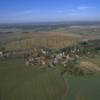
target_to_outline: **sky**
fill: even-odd
[[[0,0],[0,23],[8,23],[31,22],[39,22],[62,21],[97,21],[99,20],[100,22],[100,0]]]

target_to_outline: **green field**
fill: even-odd
[[[85,57],[81,58],[84,60],[84,59],[94,63],[98,65],[100,68],[100,56],[99,55],[97,56],[96,54],[96,57],[86,58],[87,57],[83,58]]]
[[[69,100],[100,100],[100,74],[91,75],[83,76],[71,76],[66,73],[65,72],[64,77],[63,75],[67,88],[68,86],[68,92],[67,96],[64,97],[67,98]],[[99,55],[97,56],[92,58],[88,58],[84,57],[81,59],[85,60],[90,61],[96,64],[100,67],[100,57]]]
[[[97,74],[93,76],[86,76],[82,77],[76,76],[78,77],[72,76],[70,76],[66,74],[65,73],[64,77],[66,84],[67,86],[68,84],[69,89],[68,87],[68,92],[67,96],[64,97],[68,99],[66,100],[100,100],[100,73],[99,75]]]
[[[38,66],[26,66],[23,62],[22,60],[10,60],[6,61],[0,62],[0,100],[61,100],[66,91],[66,87],[63,79],[56,70],[40,70],[36,67]]]
[[[63,77],[60,74],[62,67],[58,67],[55,69],[48,69],[50,70],[44,69],[40,69],[40,67],[38,66],[27,66],[25,65],[23,60],[21,59],[16,59],[12,60],[2,61],[0,63],[0,100],[99,100],[100,98],[100,74],[91,75],[85,76],[72,76],[65,73]],[[100,64],[99,60],[100,60],[99,55],[98,57],[87,59],[95,63],[99,66]]]

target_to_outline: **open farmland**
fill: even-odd
[[[62,78],[56,70],[53,71],[49,70],[48,71],[42,70],[38,70],[38,66],[25,66],[23,60],[19,60],[17,59],[15,60],[10,60],[2,62],[0,62],[0,100],[61,100],[62,96],[64,95],[67,90],[63,79]]]
[[[99,34],[99,27],[96,26],[91,36],[91,31],[92,31],[91,27],[87,27],[81,26],[82,27],[77,26],[71,27],[59,25],[43,26],[22,26],[18,25],[20,26],[14,26],[9,28],[8,26],[3,29],[0,30],[1,31],[0,36],[0,69],[0,100],[99,100],[100,96],[99,94],[100,92],[100,74],[98,74],[100,70],[100,40],[98,39],[100,35]],[[58,29],[63,29],[61,28],[66,28],[66,30],[64,31]],[[83,33],[88,32],[85,34]],[[82,34],[79,33],[82,32]]]
[[[69,91],[66,97],[65,95],[65,99],[66,98],[69,100],[99,100],[100,96],[100,74],[97,74],[93,76],[89,75],[88,76],[80,77],[71,76],[67,75],[67,72],[64,76],[65,81],[67,86],[69,87]]]
[[[42,37],[40,33],[39,37],[38,35],[33,36],[32,38],[19,40],[15,41],[8,42],[6,46],[6,49],[9,50],[24,49],[28,49],[37,47],[41,47],[54,48],[61,48],[66,47],[71,45],[75,45],[79,42],[81,38],[80,37],[67,35],[61,33],[60,35],[57,33],[48,33],[50,34],[43,33],[46,34],[47,35],[43,35],[42,33]]]
[[[100,67],[100,55],[97,55],[94,57],[89,58],[91,57],[88,58],[84,57],[81,59],[84,60],[90,61],[96,64]]]
[[[100,96],[100,74],[96,74],[92,76],[91,75],[83,76],[82,77],[78,76],[76,76],[78,77],[69,75],[66,73],[65,72],[64,77],[63,75],[67,88],[68,86],[68,92],[67,96],[64,97],[67,98],[69,100],[99,100]],[[82,60],[89,61],[90,61],[99,66],[100,68],[100,56],[99,55],[92,58],[83,57]]]

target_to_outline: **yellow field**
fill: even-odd
[[[38,35],[40,34],[36,35],[36,33],[33,37],[32,35],[32,38],[25,39],[21,40],[13,41],[6,44],[6,49],[9,50],[24,49],[33,48],[38,47],[42,47],[57,48],[62,48],[70,45],[74,45],[78,43],[80,41],[80,37],[69,35],[67,33],[67,35],[63,33],[62,34],[58,33],[54,32],[56,33],[52,32],[54,33],[49,33],[45,34],[45,33],[41,35],[42,34]]]

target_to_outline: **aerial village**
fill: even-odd
[[[97,54],[97,56],[100,52],[100,48],[99,45],[95,45],[95,43],[93,44],[92,48],[93,46],[92,50],[90,46],[89,48],[89,43],[88,41],[83,41],[82,40],[81,45],[72,46],[63,48],[61,49],[55,49],[45,48],[43,47],[25,50],[8,51],[7,51],[3,49],[0,52],[0,60],[14,59],[17,58],[23,58],[24,62],[26,66],[37,66],[35,65],[42,66],[46,66],[48,68],[54,68],[58,66],[62,66],[66,68],[68,65],[74,63],[72,62],[76,63],[80,60],[82,56],[87,56],[87,57],[92,55],[93,56]],[[94,45],[97,47],[93,47]],[[87,46],[88,48],[86,48]]]

